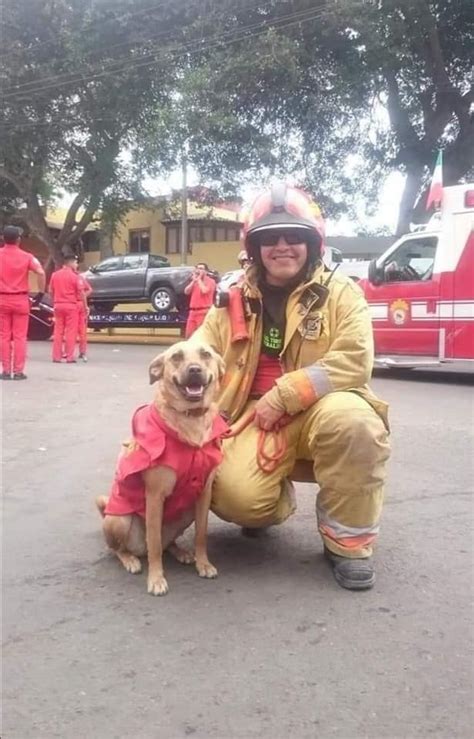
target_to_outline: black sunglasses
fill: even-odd
[[[295,245],[307,242],[308,235],[308,231],[304,229],[299,229],[272,229],[266,230],[252,234],[251,239],[255,246],[275,246],[282,237],[287,245]]]

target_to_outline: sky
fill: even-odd
[[[395,233],[397,223],[399,206],[405,178],[401,173],[394,172],[388,176],[381,189],[378,214],[374,217],[367,218],[363,222],[361,213],[360,219],[368,229],[373,230],[386,227],[391,233]],[[176,170],[166,179],[146,179],[143,184],[146,191],[152,196],[168,194],[173,188],[177,190],[181,188],[182,177],[181,170]],[[349,236],[357,234],[357,225],[347,218],[340,218],[336,221],[330,219],[326,220],[326,232],[330,235],[338,235]],[[245,202],[251,202],[261,189],[260,185],[252,186],[248,185],[242,188],[241,195]],[[192,187],[199,184],[199,179],[196,173],[190,169],[187,176],[188,186]]]
[[[400,202],[405,178],[401,173],[394,172],[389,175],[381,188],[378,211],[376,216],[364,218],[363,213],[358,216],[367,229],[375,230],[386,227],[390,233],[395,233]],[[175,170],[168,178],[150,179],[145,179],[143,185],[145,191],[151,196],[164,195],[181,188],[181,170]],[[357,225],[347,217],[343,217],[336,220],[326,219],[326,234],[334,236],[348,236],[357,235]],[[250,203],[262,189],[260,185],[242,187],[241,194],[245,203]],[[190,187],[200,184],[198,176],[194,171],[189,170],[187,180]],[[65,192],[60,202],[61,207],[69,207],[74,196]]]

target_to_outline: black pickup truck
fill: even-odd
[[[156,312],[167,312],[175,308],[184,309],[188,302],[183,290],[188,283],[193,272],[193,266],[172,267],[166,257],[153,254],[130,254],[110,257],[91,267],[83,274],[93,289],[90,300],[91,306],[98,311],[111,311],[118,303],[150,303]],[[217,280],[218,274],[209,270],[210,276]]]

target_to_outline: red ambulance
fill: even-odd
[[[444,188],[441,208],[422,229],[402,236],[382,255],[370,263],[368,278],[359,282],[369,303],[373,322],[377,366],[392,367],[434,366],[443,363],[457,364],[460,369],[474,369],[474,183]]]

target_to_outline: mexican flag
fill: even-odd
[[[434,171],[426,203],[426,209],[429,210],[433,203],[437,209],[440,205],[442,200],[443,190],[442,167],[442,151],[440,150],[438,154]]]

